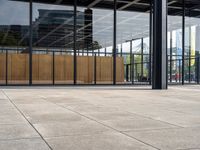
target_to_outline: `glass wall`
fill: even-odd
[[[73,84],[73,52],[74,20],[74,7],[67,6],[48,4],[33,3],[33,58],[32,68],[33,66],[32,76],[33,80],[33,84]]]
[[[77,36],[76,45],[79,46],[80,51],[83,52],[84,56],[79,56],[83,54],[77,53],[78,57],[77,58],[77,84],[113,84],[113,60],[112,56],[113,44],[113,9],[98,9],[94,6],[90,8],[82,7],[78,7],[77,12]],[[101,5],[101,2],[97,4]]]
[[[182,16],[183,12],[182,7],[182,3],[178,4],[181,6],[179,10],[178,11],[174,11],[173,7],[169,6],[168,15],[168,55],[168,81],[171,83],[181,84],[182,82],[182,61],[183,55],[182,57],[183,52],[183,48],[182,39],[183,35],[182,28],[183,17]]]
[[[200,13],[194,15],[194,14],[199,8],[199,6],[195,6],[197,7],[191,9],[187,9],[186,13],[185,22],[185,60],[185,82],[188,83],[197,83],[199,76],[197,73],[199,65],[199,60],[198,62],[199,56],[199,52],[200,48],[199,41],[200,35],[199,37],[200,25],[200,18],[199,20]]]
[[[116,41],[114,37],[114,1],[77,1],[78,4],[75,18],[74,3],[63,1],[57,1],[46,4],[33,1],[32,18],[32,35],[29,34],[30,29],[29,2],[2,0],[0,2],[0,84],[29,84],[30,70],[29,55],[32,48],[32,59],[31,63],[32,69],[32,84],[73,84],[76,76],[76,84],[113,84],[114,70],[114,53],[115,49],[117,54],[116,61],[116,84],[149,84],[151,79],[150,48],[150,4],[145,1],[138,2],[124,1],[117,1]],[[185,0],[186,8],[183,12],[183,3],[179,1],[168,0],[168,47],[168,81],[173,84],[190,83],[197,83],[199,80],[199,54],[200,46],[198,41],[200,37],[199,5],[191,4]],[[185,24],[183,24],[183,18],[185,10]],[[116,42],[116,48],[112,48],[115,42]],[[32,37],[32,43],[30,44],[30,37]],[[185,29],[183,31],[183,25],[185,25]]]
[[[116,70],[119,71],[119,72],[123,70],[124,72],[124,76],[119,76],[118,77],[119,73],[117,73],[117,79],[118,84],[134,84],[138,83],[140,84],[147,83],[148,85],[149,79],[149,45],[149,28],[150,30],[149,23],[150,23],[149,16],[150,18],[149,12],[150,4],[147,4],[145,8],[144,12],[137,12],[132,10],[133,8],[137,6],[137,4],[133,4],[129,5],[125,4],[121,5],[118,4],[117,15],[117,44],[121,46],[120,52],[118,49],[118,55],[117,59],[122,59],[120,60],[124,62],[124,68],[121,70]],[[117,69],[120,68],[120,64],[117,64]],[[123,78],[123,80],[118,80],[119,78],[120,79]]]
[[[12,1],[8,0],[1,0],[0,3],[0,84],[28,84],[29,78],[29,47],[28,49],[29,41],[29,5],[28,3]]]

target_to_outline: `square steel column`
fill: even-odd
[[[149,28],[149,85],[153,84],[152,83],[152,57],[153,43],[153,2],[154,1],[150,0],[150,11],[149,16],[150,14],[149,19],[149,25],[150,23]]]
[[[76,46],[77,40],[76,42],[77,38],[77,30],[76,32],[77,28],[77,0],[74,0],[74,30],[73,28],[74,32],[73,39],[74,44],[73,42],[74,54],[74,69],[73,67],[74,71],[74,76],[73,74],[74,78],[74,85],[78,82],[76,81],[77,77],[77,57],[76,50]]]
[[[116,34],[117,30],[116,31],[117,25],[116,26],[117,21],[117,0],[114,0],[114,8],[113,23],[113,85],[117,84],[116,83],[116,55],[117,51],[116,53],[117,44],[116,42],[117,32]]]
[[[152,88],[154,89],[167,89],[167,0],[153,0],[153,65]]]
[[[32,85],[32,35],[33,31],[32,22],[32,0],[30,0],[29,5],[29,85]]]
[[[185,0],[182,0],[183,5],[182,8],[182,85],[186,84],[185,83]]]

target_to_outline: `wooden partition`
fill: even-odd
[[[72,84],[73,82],[73,58],[72,56],[64,55],[55,55],[55,59],[54,66],[55,70],[54,74],[55,78],[55,84]]]
[[[77,59],[77,83],[82,84],[90,84],[94,82],[94,57],[92,56],[88,57],[82,56],[78,56]]]
[[[55,55],[53,64],[53,55],[45,54],[33,54],[32,63],[32,78],[33,84],[53,84],[53,74],[54,76],[55,84],[73,84],[73,56],[65,55]],[[8,67],[8,84],[28,84],[29,80],[29,54],[8,54],[8,61],[7,59]],[[77,84],[94,84],[95,76],[95,56],[77,56]],[[96,57],[96,80],[97,84],[111,84],[113,80],[113,57]],[[116,81],[122,83],[124,82],[124,72],[123,57],[117,57],[116,61],[117,68]],[[0,54],[0,83],[5,82],[6,76],[6,54]],[[54,67],[54,72],[52,71]]]
[[[52,55],[38,54],[34,54],[32,58],[32,74],[33,84],[52,84],[53,76],[53,57]]]
[[[0,54],[0,84],[5,84],[6,82],[6,54],[2,54],[4,53]]]
[[[120,83],[124,83],[124,61],[123,57],[117,57],[116,60],[116,82]]]
[[[101,83],[104,84],[109,83],[110,85],[113,81],[113,58],[111,57],[99,57],[97,60],[97,83]]]
[[[11,84],[28,84],[29,80],[29,58],[28,54],[8,54],[8,61],[7,59],[8,67],[8,83]]]

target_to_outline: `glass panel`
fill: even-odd
[[[199,56],[200,47],[199,43],[198,39],[199,41],[200,25],[199,27],[200,22],[199,15],[200,15],[196,10],[200,9],[199,8],[199,6],[197,4],[196,7],[191,7],[191,8],[186,10],[185,24],[186,28],[185,39],[185,47],[186,51],[185,56],[186,60],[185,65],[185,82],[193,83],[197,83],[197,77],[198,77],[197,73],[197,69],[199,66],[198,61],[196,61]]]
[[[33,3],[33,84],[53,84],[53,79],[55,84],[73,84],[73,34],[74,14],[73,7],[69,6],[55,5],[51,4],[47,4]]]
[[[170,2],[168,12],[168,36],[170,36],[170,38],[168,40],[168,46],[170,46],[168,50],[168,57],[169,63],[168,61],[169,66],[168,71],[169,71],[168,78],[172,83],[181,83],[182,81],[182,49],[183,51],[182,42],[182,9],[178,10],[173,8],[174,4],[175,5],[183,6],[181,2]],[[171,62],[170,60],[171,57]]]
[[[0,3],[0,63],[1,61],[0,70],[0,84],[5,84],[6,74],[6,56],[6,50],[8,53],[7,59],[8,69],[8,84],[28,84],[29,80],[29,51],[28,47],[29,39],[29,3],[23,2],[19,2],[7,0],[1,0]]]
[[[117,43],[118,45],[122,45],[122,55],[123,56],[119,55],[118,56],[119,61],[121,58],[121,62],[125,65],[117,64],[117,70],[121,70],[117,72],[117,81],[120,85],[121,83],[126,84],[138,83],[140,84],[147,83],[148,81],[149,71],[149,15],[149,6],[147,3],[146,7],[146,11],[140,12],[133,11],[135,7],[138,6],[137,2],[129,5],[118,2],[118,6],[122,6],[117,9]],[[120,75],[120,72],[124,72],[123,76]],[[120,66],[124,66],[123,68]]]
[[[78,7],[77,16],[77,43],[76,43],[83,55],[77,57],[77,84],[113,84],[113,60],[112,56],[113,34],[113,10],[111,9],[105,10],[107,9],[88,8],[82,7]]]

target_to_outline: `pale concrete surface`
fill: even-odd
[[[102,86],[98,87],[6,87],[1,87],[0,90],[0,150],[93,150],[152,150],[156,149],[169,150],[200,150],[200,85],[188,86],[172,86],[166,91],[156,91],[150,90],[150,87],[137,87],[133,88],[128,86],[106,87]]]

